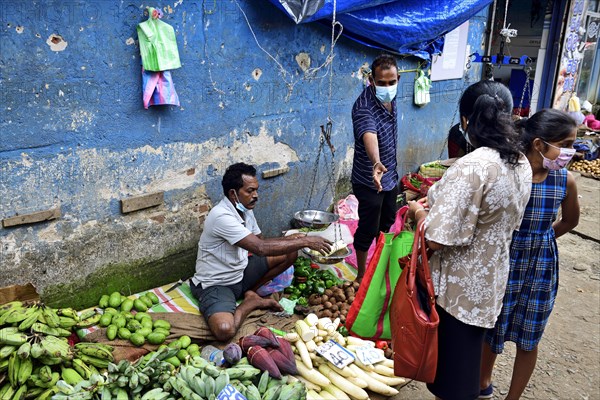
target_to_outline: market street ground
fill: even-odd
[[[600,400],[600,192],[600,181],[584,177],[578,177],[577,182],[580,198],[581,216],[579,225],[574,231],[558,239],[560,258],[560,285],[556,304],[540,346],[537,366],[522,399],[565,400],[581,399]],[[508,391],[515,351],[514,344],[508,343],[504,354],[498,357],[494,377],[495,392],[494,399],[502,399]],[[392,400],[425,399],[433,399],[423,383],[412,382],[400,389],[399,394]]]

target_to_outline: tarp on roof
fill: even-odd
[[[440,53],[443,47],[444,35],[472,17],[493,1],[491,0],[351,0],[269,0],[297,23],[319,22],[330,25],[333,17],[335,1],[335,17],[343,26],[343,34],[348,37],[365,45],[401,54],[409,54],[429,61],[432,54]]]

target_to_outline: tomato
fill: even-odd
[[[384,340],[379,340],[375,342],[375,347],[379,349],[386,350],[388,347],[388,342]]]

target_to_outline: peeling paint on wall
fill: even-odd
[[[257,81],[259,80],[262,74],[262,70],[259,68],[255,68],[252,73],[253,78]]]
[[[46,42],[52,51],[59,52],[63,51],[67,48],[68,42],[63,39],[60,35],[55,34],[51,34],[48,38]]]
[[[309,69],[311,64],[311,59],[309,54],[304,52],[303,52],[296,54],[295,59],[296,61],[302,70],[305,71]]]

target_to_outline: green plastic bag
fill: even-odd
[[[411,253],[415,233],[401,229],[399,232],[385,233],[380,233],[374,253],[369,263],[364,277],[347,316],[345,325],[349,332],[360,337],[373,340],[382,339],[387,340],[391,339],[391,329],[389,312],[393,294],[402,270],[397,260]],[[396,218],[405,218],[408,207],[404,206],[399,210]]]
[[[415,80],[414,91],[414,99],[415,105],[422,107],[430,102],[430,94],[431,80],[424,74],[423,70],[419,70],[417,76]]]
[[[165,71],[180,68],[181,66],[175,34],[173,27],[157,18],[159,11],[149,6],[148,10],[149,14],[148,20],[138,24],[137,30],[143,67],[146,71]]]

